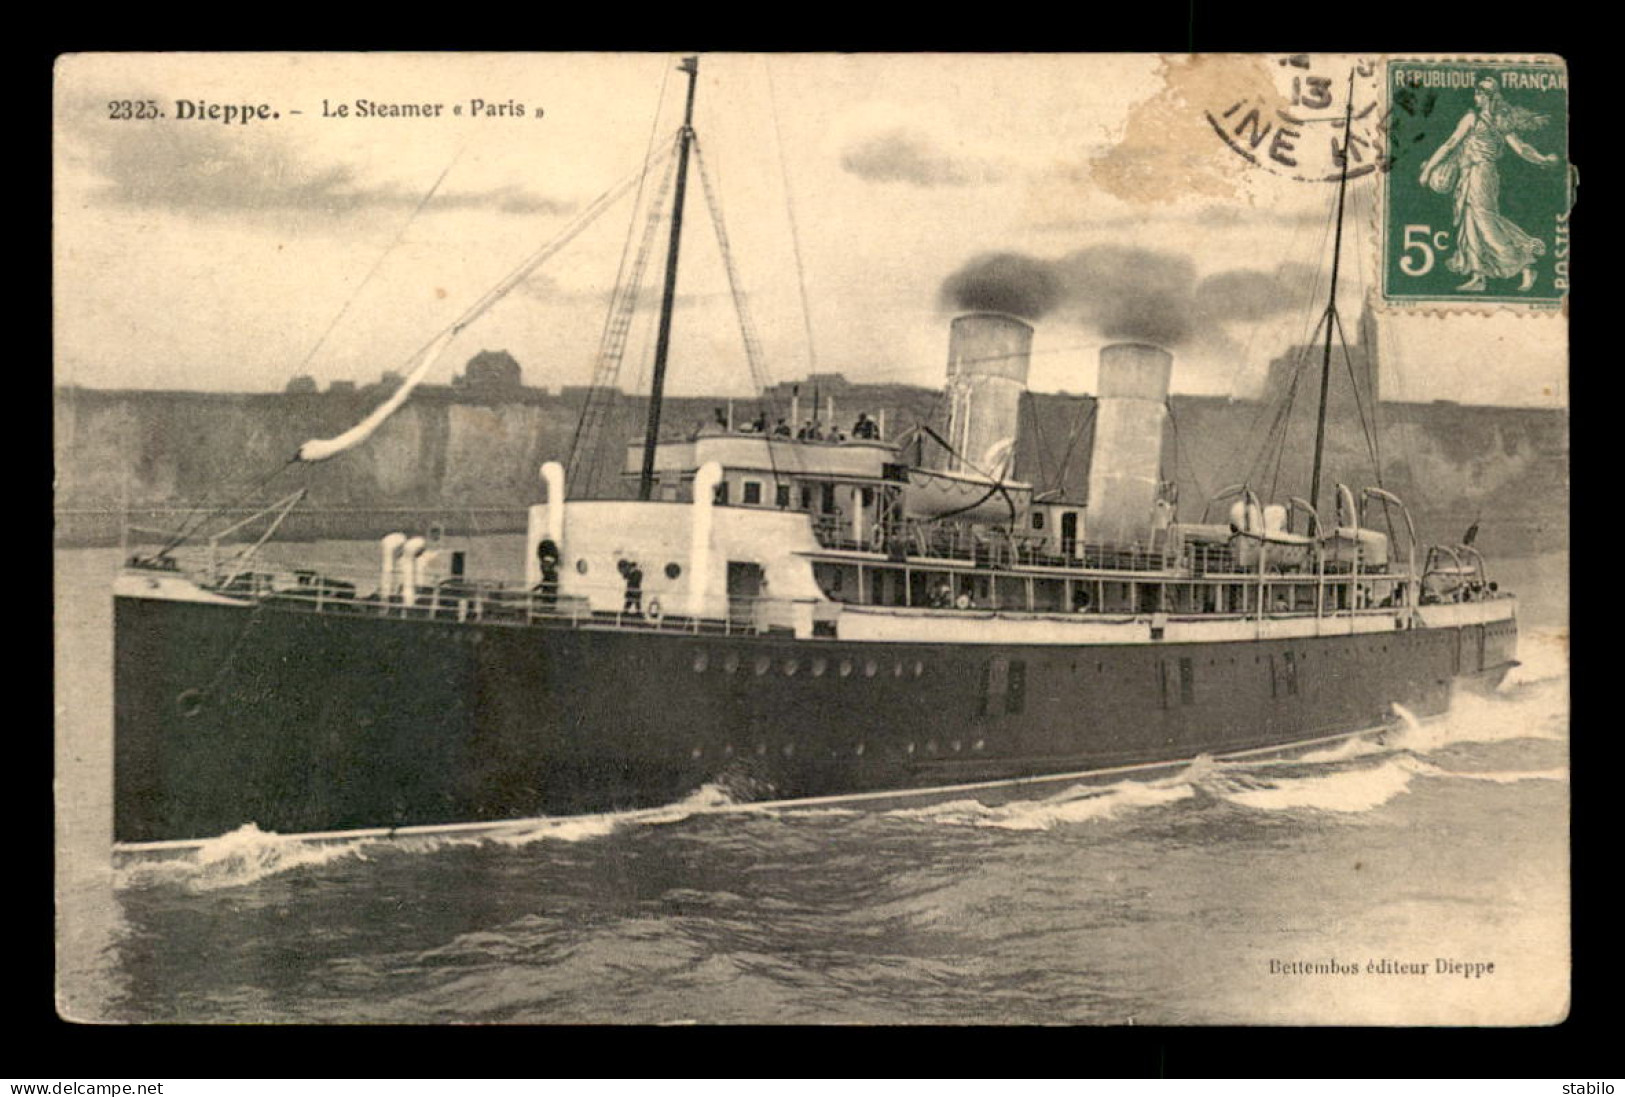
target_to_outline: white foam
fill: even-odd
[[[1211,791],[1229,802],[1255,810],[1272,811],[1307,809],[1341,813],[1356,813],[1371,810],[1406,792],[1415,774],[1406,759],[1395,759],[1375,767],[1341,770],[1313,777],[1272,779],[1244,784],[1224,778],[1217,779],[1209,786]]]
[[[343,842],[307,841],[261,830],[252,823],[202,843],[182,856],[156,860],[137,860],[123,868],[116,876],[116,886],[173,881],[198,891],[245,885],[290,869],[328,863],[343,857],[366,859],[364,850],[371,840]]]
[[[363,861],[383,850],[418,853],[490,843],[516,848],[543,841],[578,842],[604,837],[625,826],[667,824],[732,806],[733,799],[721,787],[707,784],[673,805],[627,812],[553,818],[541,817],[464,833],[436,833],[389,836],[303,838],[264,831],[251,823],[206,841],[180,855],[149,859],[138,856],[114,877],[118,887],[172,882],[196,891],[241,886],[296,868],[324,865],[347,857]]]
[[[1102,787],[1076,786],[1043,800],[1022,801],[991,807],[974,800],[958,800],[914,809],[899,809],[884,813],[889,817],[928,821],[950,825],[984,827],[1019,831],[1048,830],[1058,825],[1082,823],[1113,818],[1131,811],[1158,806],[1194,796],[1194,787],[1184,778],[1152,783],[1125,781]]]

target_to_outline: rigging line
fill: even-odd
[[[293,457],[273,469],[231,500],[212,508],[206,513],[200,516],[195,524],[174,534],[160,549],[157,555],[162,556],[175,547],[194,536],[209,520],[239,505],[245,500],[262,489],[291,466],[299,463],[297,457]]]
[[[1259,406],[1247,431],[1238,441],[1226,467],[1238,467],[1251,439],[1255,438],[1259,427],[1272,407],[1272,401],[1280,398],[1280,394],[1270,394],[1268,370],[1266,365],[1266,374],[1259,402]],[[1307,333],[1296,346],[1297,355],[1292,365],[1293,379],[1299,373],[1315,336]],[[1323,222],[1322,233],[1315,252],[1317,256],[1324,254],[1326,244],[1331,232],[1334,215],[1334,208],[1329,203],[1327,211],[1327,219]],[[1309,290],[1304,300],[1306,304],[1318,298],[1322,270],[1318,262],[1313,269]],[[1304,316],[1304,325],[1307,330],[1310,316],[1314,314],[1306,310]],[[1318,320],[1314,332],[1319,333]]]
[[[1374,432],[1374,423],[1368,422],[1364,400],[1356,376],[1345,334],[1340,317],[1335,315],[1337,337],[1342,348],[1345,366],[1354,395],[1362,429],[1373,464],[1378,486],[1384,486],[1380,458],[1380,447]]]
[[[391,242],[381,250],[371,267],[335,314],[327,326],[296,368],[295,372],[302,372],[313,359],[365,288],[381,268],[388,257],[400,244],[409,228],[436,193],[466,147],[461,145],[399,228]],[[210,493],[206,493],[183,518],[178,528],[184,530],[194,517],[208,502]],[[175,540],[161,552],[180,542]],[[190,534],[180,534],[181,541]]]
[[[1039,467],[1039,476],[1034,480],[1038,483],[1046,485],[1046,490],[1053,490],[1053,485],[1047,485],[1047,470],[1051,462],[1047,444],[1043,434],[1041,417],[1038,412],[1037,403],[1031,392],[1024,392],[1019,399],[1026,406],[1027,416],[1032,423]],[[1012,469],[1014,465],[1012,453]]]
[[[466,146],[460,146],[429,189],[401,225],[394,238],[379,254],[371,267],[356,288],[344,302],[327,327],[297,368],[302,371],[309,364],[389,256],[401,243],[410,227],[434,196],[462,154]]]
[[[600,215],[633,188],[650,166],[648,161],[601,195],[580,215],[554,238],[539,248],[519,264],[503,279],[483,295],[454,323],[440,332],[461,330],[480,317],[589,226]],[[651,159],[655,162],[671,154],[672,148],[665,148]],[[430,339],[425,349],[435,341]]]
[[[1370,426],[1371,453],[1376,472],[1378,486],[1384,486],[1383,476],[1384,472],[1381,449],[1382,427],[1379,389],[1372,358],[1376,352],[1375,339],[1373,345],[1365,349],[1363,360],[1366,379],[1366,392],[1371,395]],[[1360,288],[1361,319],[1366,320],[1369,301],[1370,286],[1366,280],[1363,249],[1355,248],[1355,275]],[[1353,379],[1353,365],[1350,361],[1349,368],[1357,399],[1361,397],[1360,387]],[[1341,321],[1339,317],[1339,333],[1344,345],[1346,361],[1348,357],[1347,339],[1343,337]],[[1359,201],[1365,196],[1357,191],[1357,206],[1369,205],[1369,201]],[[1368,216],[1369,210],[1357,210],[1357,216]],[[1365,412],[1362,405],[1362,421]]]
[[[604,331],[601,335],[600,346],[600,367],[602,350],[608,343],[610,331],[616,314],[614,308],[615,294],[621,291],[627,271],[627,264],[633,253],[633,241],[636,237],[639,212],[645,208],[643,202],[649,171],[654,162],[654,149],[661,111],[671,71],[676,71],[670,64],[663,64],[661,85],[652,117],[646,152],[636,191],[628,216],[627,230],[612,292],[611,308],[606,314]]]
[[[699,142],[697,138],[693,142],[693,148],[709,212],[711,216],[736,313],[749,369],[758,394],[770,388],[770,381],[761,358],[760,345],[749,310],[748,304],[728,240],[720,197],[715,187]]]
[[[1083,414],[1077,416],[1062,459],[1060,470],[1057,477],[1057,489],[1063,491],[1075,447],[1081,436],[1084,428],[1092,423],[1099,406],[1098,397]]]
[[[1295,405],[1296,394],[1304,372],[1301,368],[1302,360],[1301,354],[1299,364],[1294,368],[1286,393],[1281,401],[1274,420],[1271,424],[1259,462],[1249,468],[1248,481],[1253,479],[1252,472],[1255,467],[1260,480],[1272,464],[1270,453],[1273,448],[1273,471],[1270,495],[1273,496],[1279,481],[1279,474],[1284,455],[1286,441],[1290,431],[1291,413]],[[1320,330],[1320,323],[1315,328],[1316,337]]]
[[[806,283],[793,190],[787,168],[776,100],[776,93],[771,68],[764,56],[763,68],[768,80],[770,109],[773,120],[775,140],[786,200],[788,219],[791,231],[793,256],[795,260],[809,366],[809,373],[817,373],[817,360]]]
[[[531,255],[493,289],[484,294],[455,322],[441,329],[408,358],[408,362],[417,361],[412,373],[389,398],[347,434],[364,431],[359,438],[347,444],[359,444],[395,409],[425,373],[430,363],[429,351],[463,329],[504,297],[545,261],[564,247],[631,188],[645,168],[640,168],[600,196],[558,235]],[[297,453],[288,463],[301,460]],[[180,542],[174,540],[164,551]],[[324,444],[330,444],[337,440],[325,440]],[[191,533],[181,535],[182,541]],[[312,443],[307,442],[301,452]]]
[[[1344,330],[1339,316],[1337,320],[1337,329],[1339,340],[1344,352],[1344,358],[1351,385],[1354,391],[1362,427],[1373,463],[1377,486],[1386,490],[1380,454],[1380,441],[1376,431],[1376,408],[1374,399],[1370,426],[1368,425],[1363,399],[1355,374]],[[1386,497],[1380,499],[1390,543],[1397,542],[1391,507]]]
[[[1171,397],[1164,400],[1174,440],[1176,469],[1183,465],[1204,502],[1209,498],[1207,490],[1193,467],[1187,460],[1179,431]]]
[[[667,170],[655,198],[646,208],[644,231],[629,273],[618,274],[600,343],[595,370],[590,382],[572,441],[567,467],[567,490],[590,451],[595,454],[601,442],[600,436],[617,398],[616,384],[623,363],[628,337],[634,320],[645,272],[666,196],[672,185],[676,161],[668,159]],[[627,245],[629,250],[636,223],[635,219],[629,230]]]

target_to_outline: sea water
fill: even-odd
[[[708,787],[661,811],[537,823],[487,838],[439,837],[310,845],[244,827],[182,857],[111,857],[111,549],[57,551],[57,1008],[69,1019],[110,1022],[435,1022],[1203,1024],[1540,1024],[1563,1018],[1569,989],[1568,658],[1560,560],[1523,561],[1499,574],[1504,587],[1524,592],[1521,665],[1493,697],[1462,696],[1444,720],[1398,725],[1291,762],[1197,762],[1181,770],[994,805],[966,798],[884,810],[738,810]],[[373,545],[321,545],[329,554],[365,564]],[[509,557],[512,538],[485,538],[474,556]]]

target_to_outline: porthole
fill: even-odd
[[[734,753],[734,749],[731,744],[726,744],[723,749],[723,753],[724,757],[732,757]]]
[[[926,742],[925,747],[926,752],[930,754],[935,754],[938,748],[935,739],[931,739]]]
[[[682,570],[681,565],[675,562],[669,562],[664,569],[667,578],[675,580],[681,575]]]
[[[754,673],[758,676],[765,675],[770,668],[772,660],[766,656],[758,656],[755,660],[753,667]]]
[[[586,558],[579,558],[576,562],[575,567],[579,574],[586,575],[590,567]]]
[[[973,750],[978,751],[982,751],[985,747],[985,740],[979,739],[973,743]]]
[[[782,749],[783,756],[787,758],[792,757],[794,753],[794,743],[786,743]]]
[[[871,659],[865,661],[864,668],[864,673],[865,677],[872,678],[876,675],[878,668],[877,662]]]
[[[202,710],[204,697],[202,691],[195,689],[188,689],[181,692],[177,697],[177,705],[181,715],[188,718],[195,717]]]
[[[799,661],[793,658],[784,660],[783,669],[783,673],[787,676],[794,676],[799,670]]]
[[[827,660],[822,657],[815,657],[810,664],[810,672],[815,677],[820,677],[824,675],[827,669]]]
[[[855,746],[854,751],[855,755],[862,756],[865,751],[865,744],[861,742]]]
[[[920,678],[923,674],[923,661],[915,661],[912,670],[914,678]]]
[[[950,745],[952,752],[959,753],[962,748],[962,741],[955,739],[957,740],[952,741]]]
[[[701,758],[703,754],[703,749],[697,745],[691,750],[690,755],[691,758],[697,760]]]
[[[894,677],[899,678],[903,678],[905,671],[904,666],[901,662],[897,662],[894,666]]]
[[[848,677],[852,673],[853,667],[852,661],[848,659],[842,659],[839,664],[838,672],[841,677]]]
[[[702,673],[708,669],[708,657],[707,653],[702,651],[695,654],[693,662],[693,668],[696,673]]]
[[[737,653],[730,652],[725,657],[723,661],[723,667],[726,673],[731,674],[736,673],[739,667],[740,659]]]
[[[906,747],[906,754],[913,755],[916,751],[916,746],[913,742],[909,742]]]

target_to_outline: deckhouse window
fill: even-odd
[[[758,481],[744,481],[742,485],[742,504],[747,505],[760,505],[762,500],[762,484]]]
[[[779,508],[789,508],[791,501],[791,489],[789,485],[785,484],[778,484],[775,490],[775,505]]]

